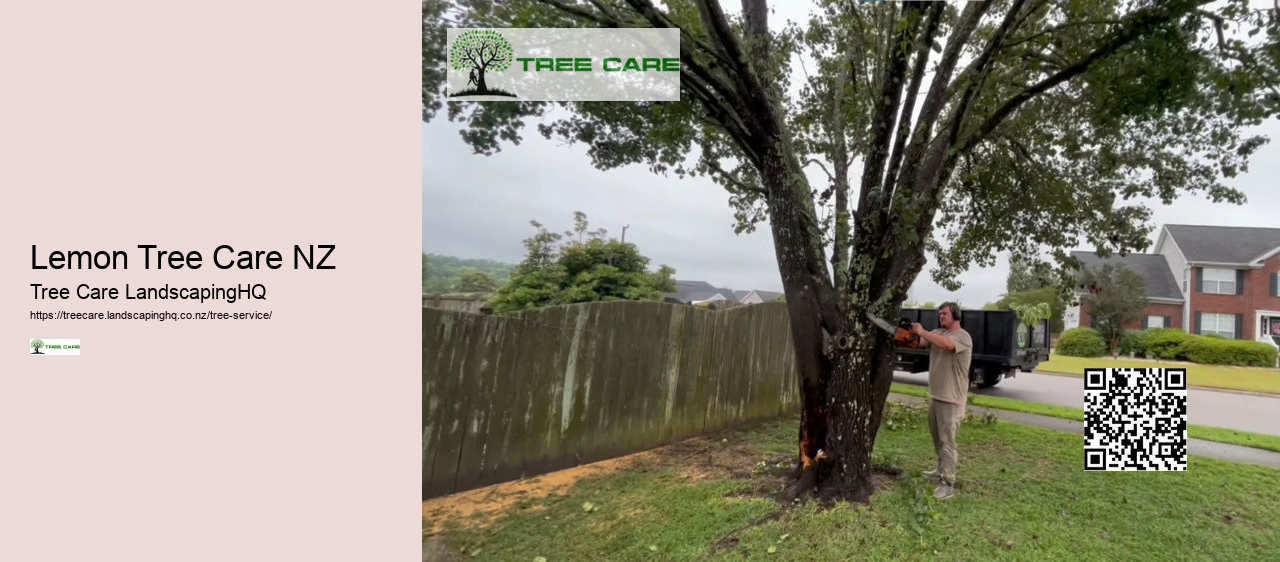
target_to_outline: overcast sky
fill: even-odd
[[[627,242],[634,242],[655,268],[662,263],[676,268],[678,280],[704,280],[722,288],[782,291],[769,226],[763,225],[753,234],[734,235],[734,220],[725,191],[708,179],[681,179],[653,174],[642,165],[604,171],[592,168],[584,145],[565,146],[542,138],[533,121],[526,124],[521,146],[504,145],[502,152],[490,157],[475,155],[459,136],[460,124],[450,123],[442,113],[422,127],[423,251],[430,253],[517,263],[523,258],[522,241],[535,231],[528,223],[534,218],[553,231],[571,230],[574,210],[586,212],[592,228],[604,227],[612,237],[619,237],[625,224]],[[1231,181],[1249,199],[1245,205],[1213,204],[1203,197],[1185,198],[1168,205],[1154,204],[1152,244],[1161,224],[1205,224],[1280,228],[1280,123],[1272,120],[1257,130],[1273,140],[1254,155],[1249,171]],[[1008,262],[1002,257],[995,268],[972,268],[959,278],[964,286],[953,294],[934,283],[928,274],[934,263],[931,258],[914,285],[913,298],[924,301],[960,300],[966,307],[978,308],[1003,294]],[[778,9],[771,21],[771,28],[783,18],[801,18],[809,9],[806,2],[780,3],[793,11]],[[810,177],[816,186],[822,171],[811,168]]]

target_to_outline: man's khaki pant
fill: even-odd
[[[938,473],[942,481],[954,485],[957,467],[956,435],[965,414],[965,404],[954,404],[930,399],[929,404],[929,426],[938,459]]]

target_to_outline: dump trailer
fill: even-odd
[[[996,385],[1001,379],[1015,377],[1018,371],[1031,372],[1042,362],[1049,360],[1049,320],[1043,320],[1038,327],[1021,322],[1014,311],[961,310],[961,326],[972,335],[973,347],[970,371],[970,383],[984,388]],[[929,350],[899,346],[894,368],[914,373],[927,372],[929,368]],[[920,324],[929,331],[939,328],[938,311],[934,309],[901,309],[902,318]]]

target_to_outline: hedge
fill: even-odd
[[[1126,330],[1120,342],[1120,348],[1118,352],[1121,355],[1128,355],[1132,354],[1138,357],[1147,357],[1148,351],[1147,345],[1150,335],[1150,331],[1144,330]]]
[[[1261,342],[1199,336],[1192,336],[1179,346],[1176,354],[1179,359],[1204,364],[1263,367],[1272,367],[1276,366],[1277,348]]]
[[[1181,346],[1193,338],[1201,337],[1176,329],[1162,328],[1151,330],[1146,339],[1146,357],[1155,359],[1178,360]],[[1180,359],[1185,361],[1185,356]]]
[[[1078,357],[1099,357],[1106,354],[1107,346],[1101,335],[1092,328],[1083,327],[1066,330],[1057,341],[1055,352],[1060,355]]]
[[[1145,330],[1127,330],[1122,338],[1118,354],[1166,360],[1187,361],[1202,364],[1240,366],[1276,367],[1277,348],[1261,342],[1227,339],[1216,334],[1206,335],[1189,334],[1178,329],[1160,328]],[[1077,328],[1065,332],[1059,341],[1056,353],[1066,356],[1087,357],[1097,357],[1106,354],[1106,346],[1101,337],[1096,331],[1088,328]]]

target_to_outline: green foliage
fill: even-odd
[[[1090,316],[1093,317],[1094,327],[1107,345],[1107,352],[1113,355],[1118,352],[1126,326],[1140,320],[1147,305],[1145,283],[1140,276],[1121,265],[1108,264],[1099,267],[1087,269],[1082,273],[1080,283],[1090,293],[1082,298],[1082,302],[1087,303]]]
[[[1055,276],[1049,264],[1041,261],[1032,262],[1025,258],[1015,255],[1009,259],[1010,270],[1006,280],[1006,294],[1010,295],[1023,293],[1056,285]]]
[[[1065,307],[1058,288],[1060,284],[1058,276],[1047,262],[1029,259],[1014,253],[1009,260],[1010,270],[1006,280],[1006,291],[997,302],[984,305],[984,310],[1020,310],[1043,303],[1049,307],[1048,317],[1050,332],[1059,333],[1064,329],[1063,316]]]
[[[1049,317],[1051,310],[1050,304],[1046,302],[1035,302],[1037,303],[1019,304],[1012,307],[1021,322],[1028,325],[1037,326]]]
[[[1274,367],[1277,355],[1276,348],[1267,343],[1227,339],[1217,334],[1197,335],[1170,328],[1163,328],[1143,331],[1130,331],[1126,336],[1126,342],[1121,351],[1127,354],[1127,349],[1132,349],[1139,355],[1154,359],[1182,361],[1211,365]]]
[[[1276,365],[1277,349],[1267,343],[1192,335],[1179,346],[1176,353],[1177,358],[1195,363],[1237,366],[1272,367]]]
[[[449,256],[423,253],[423,293],[444,293],[457,291],[464,275],[468,270],[484,274],[493,279],[495,289],[509,281],[512,272],[516,266],[485,259],[465,259]]]
[[[650,259],[640,254],[635,245],[604,237],[604,231],[589,232],[585,213],[575,212],[575,230],[559,234],[550,232],[535,220],[530,222],[538,231],[524,242],[527,253],[524,261],[517,266],[509,282],[500,288],[489,303],[496,314],[553,305],[587,302],[622,300],[643,301],[660,301],[664,292],[675,292],[674,268],[662,264],[655,273],[646,270]]]
[[[1057,342],[1055,352],[1061,355],[1076,357],[1099,357],[1107,353],[1106,343],[1100,334],[1095,329],[1082,327],[1068,330],[1064,332]]]
[[[468,268],[462,274],[454,289],[456,292],[465,293],[489,293],[497,290],[499,284],[492,274]]]
[[[1155,359],[1173,360],[1178,358],[1179,350],[1183,344],[1194,336],[1181,330],[1169,328],[1150,329],[1146,341],[1146,347],[1147,357]]]
[[[1133,355],[1137,357],[1147,357],[1148,349],[1148,342],[1151,335],[1151,331],[1145,330],[1126,330],[1122,338],[1119,351],[1120,355]]]

